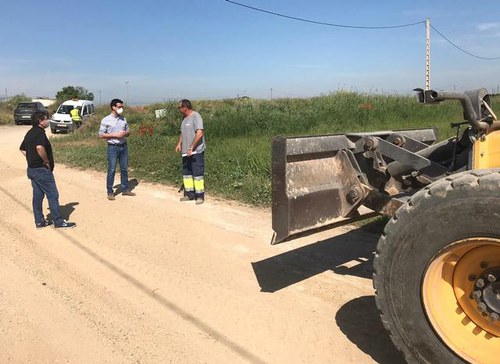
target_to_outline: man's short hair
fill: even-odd
[[[110,106],[111,108],[116,106],[119,103],[123,104],[123,101],[119,99],[113,99],[112,101],[111,99]]]
[[[32,121],[32,126],[38,126],[40,122],[41,121],[46,119],[47,117],[48,119],[48,112],[41,111],[37,111],[33,113],[31,117]]]
[[[192,105],[190,101],[191,100],[186,99],[182,99],[180,102],[180,105],[183,107],[185,107],[189,109],[190,110],[192,110]]]

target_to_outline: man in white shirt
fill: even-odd
[[[107,141],[107,155],[108,167],[106,185],[108,200],[115,200],[113,189],[117,160],[120,166],[121,184],[122,195],[127,196],[135,196],[135,194],[129,190],[128,177],[128,147],[126,139],[130,133],[128,124],[126,120],[122,115],[123,111],[123,101],[119,99],[113,99],[110,104],[111,110],[111,114],[103,118],[100,125],[99,133],[99,137]]]

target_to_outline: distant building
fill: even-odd
[[[46,107],[47,107],[55,103],[56,101],[57,100],[47,98],[39,97],[32,99],[32,102],[40,102]]]

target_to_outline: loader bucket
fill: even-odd
[[[328,135],[322,136],[289,138],[277,137],[273,138],[272,151],[272,225],[275,234],[274,242],[280,242],[290,236],[298,233],[334,223],[343,217],[347,217],[358,214],[356,200],[361,200],[364,192],[356,162],[350,150],[354,148],[354,143],[344,135]],[[353,198],[347,201],[349,193],[354,194]]]
[[[392,216],[402,202],[404,191],[395,181],[388,181],[390,170],[407,171],[422,170],[422,176],[431,179],[438,172],[442,174],[448,171],[443,166],[427,159],[425,154],[437,139],[436,129],[431,128],[418,129],[395,130],[360,133],[338,134],[286,138],[278,136],[272,140],[272,226],[275,233],[273,243],[280,242],[290,238],[341,225],[380,214]]]

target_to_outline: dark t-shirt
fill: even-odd
[[[49,161],[51,171],[54,169],[54,162],[51,145],[45,133],[44,129],[38,126],[33,126],[27,133],[24,138],[23,142],[21,143],[20,150],[26,151],[26,157],[29,168],[36,168],[45,167],[42,159],[39,155],[35,147],[39,145],[45,147],[46,153]]]

